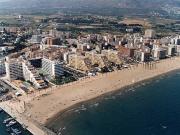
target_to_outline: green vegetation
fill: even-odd
[[[63,76],[57,77],[50,81],[56,85],[60,85],[68,83],[75,81],[77,80],[71,75],[67,73]]]

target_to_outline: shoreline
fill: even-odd
[[[56,122],[57,118],[61,117],[62,115],[63,117],[63,114],[70,110],[71,110],[83,104],[85,104],[89,102],[91,102],[95,100],[97,100],[104,97],[109,95],[118,93],[119,92],[125,92],[125,90],[138,85],[143,83],[150,82],[154,79],[158,78],[162,76],[170,74],[177,71],[180,71],[180,69],[174,69],[176,70],[169,71],[165,73],[163,73],[153,77],[140,81],[133,84],[128,85],[118,89],[110,91],[111,92],[105,93],[97,97],[95,97],[91,99],[84,101],[80,102],[69,107],[63,110],[62,110],[58,113],[54,115],[55,116],[51,118],[45,123],[45,127],[50,128],[52,123]]]
[[[46,91],[46,95],[36,96],[35,98],[25,99],[24,99],[26,103],[25,106],[26,110],[23,114],[31,119],[36,121],[42,125],[46,126],[54,120],[61,114],[74,106],[97,98],[101,96],[116,92],[116,91],[120,91],[124,88],[146,81],[161,75],[180,69],[180,57],[175,57],[172,59],[167,59],[159,61],[153,69],[149,69],[145,68],[143,64],[139,64],[139,66],[135,66],[130,69],[125,69],[118,71],[111,72],[106,74],[100,75],[75,82],[72,83],[65,86],[60,86],[56,88],[53,90]]]
[[[18,127],[19,129],[20,127],[20,130],[24,133],[22,134],[34,135],[27,129],[22,127],[24,126],[16,120],[16,117],[15,119],[17,123],[16,123]],[[7,119],[8,118],[12,118],[14,117],[10,117],[12,116],[4,110],[2,108],[2,112],[1,110],[0,115],[1,119],[3,114],[4,118],[3,116],[4,119],[3,120]],[[5,125],[3,129],[5,129],[2,131],[6,131],[7,129],[7,128]],[[8,132],[5,133],[10,134]],[[2,120],[1,122],[3,123]]]
[[[27,126],[26,129],[33,135],[49,135],[49,132],[51,135],[55,135],[56,134],[52,132],[48,129],[44,129],[37,124],[31,120],[29,119],[21,113],[14,109],[13,108],[11,105],[10,107],[11,103],[7,101],[6,102],[0,103],[0,106],[3,110],[5,112],[10,116],[13,118],[17,119],[16,120],[19,124]]]
[[[88,102],[106,95],[117,92],[123,91],[128,88],[153,79],[164,74],[167,74],[180,69],[180,57],[173,57],[175,58],[162,60],[156,63],[156,65],[152,68],[147,68],[144,64],[135,65],[130,68],[112,72],[106,74],[102,74],[92,77],[87,77],[86,79],[78,80],[78,81],[56,87],[53,87],[53,89],[49,89],[29,95],[20,97],[19,100],[14,101],[4,102],[0,104],[4,109],[15,117],[17,117],[20,123],[25,123],[25,125],[29,125],[28,129],[33,133],[40,135],[45,135],[50,133],[53,134],[56,134],[50,131],[51,123],[55,122],[56,118],[61,117],[63,113],[76,106],[83,103]]]

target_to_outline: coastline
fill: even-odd
[[[96,135],[103,134],[107,135],[112,133],[116,135],[122,134],[133,135],[131,134],[138,135],[142,133],[145,134],[167,134],[169,135],[174,134],[178,126],[178,123],[174,117],[177,113],[179,109],[179,101],[180,91],[176,88],[180,88],[180,84],[178,82],[180,78],[180,70],[176,70],[159,76],[142,82],[133,86],[127,87],[123,90],[117,91],[104,95],[92,100],[83,102],[74,106],[70,108],[47,127],[56,133],[61,133],[62,135],[71,134],[77,135],[92,134]],[[115,130],[117,132],[111,132]],[[170,124],[174,123],[174,125]],[[179,133],[179,131],[176,132]]]
[[[149,80],[161,75],[180,69],[180,57],[175,57],[172,59],[168,59],[162,60],[156,64],[155,68],[152,69],[148,69],[143,66],[145,65],[140,64],[139,66],[135,66],[130,69],[125,69],[102,75],[99,75],[95,77],[87,79],[72,83],[66,86],[62,86],[58,87],[54,90],[48,91],[45,93],[49,93],[45,96],[42,96],[42,95],[26,102],[26,110],[24,113],[26,116],[30,114],[31,115],[31,119],[35,120],[41,124],[46,126],[47,125],[52,122],[65,111],[74,106],[83,102],[88,102],[86,101],[92,100],[100,96],[117,91],[119,91],[129,86]],[[41,110],[38,108],[42,108]]]
[[[2,110],[1,112],[0,110],[0,121],[2,125],[0,127],[0,135],[2,133],[8,135],[10,134],[5,130],[9,129],[5,126],[5,123],[3,126],[3,121],[6,120],[6,119],[11,117],[12,118],[6,111]],[[16,121],[17,122],[16,125],[20,130],[22,133],[22,134],[29,135],[34,135],[30,133],[31,132],[26,129],[24,129],[24,126],[20,124],[20,123]]]
[[[115,90],[113,90],[107,93],[105,93],[97,97],[95,97],[91,99],[84,101],[81,102],[73,105],[65,109],[60,111],[59,113],[55,114],[52,118],[48,119],[48,120],[45,124],[46,127],[52,129],[50,128],[52,123],[54,123],[57,119],[58,118],[62,116],[63,116],[63,114],[70,110],[71,110],[83,104],[89,103],[90,102],[94,102],[92,101],[100,99],[109,95],[118,93],[119,92],[123,92],[128,89],[132,87],[136,86],[143,83],[150,82],[154,79],[158,79],[158,77],[159,77],[170,74],[177,71],[180,71],[180,69],[177,69],[164,73],[161,74],[147,79],[131,84]]]
[[[0,106],[3,110],[5,112],[12,117],[16,119],[17,122],[19,122],[19,124],[27,126],[26,129],[31,133],[34,135],[55,135],[55,133],[54,133],[49,130],[45,128],[43,129],[41,126],[34,122],[32,120],[25,116],[21,113],[19,112],[11,106],[13,104],[7,101],[6,102],[0,103]],[[16,106],[18,105],[16,104],[15,104]]]
[[[152,80],[158,76],[165,74],[169,74],[167,73],[180,69],[180,57],[173,57],[175,58],[162,60],[156,63],[156,65],[152,68],[148,68],[142,64],[136,65],[128,69],[125,69],[105,74],[101,74],[94,77],[90,77],[74,82],[49,89],[37,92],[33,94],[25,96],[20,97],[19,100],[1,103],[0,106],[10,114],[15,117],[17,117],[19,122],[28,125],[28,129],[33,133],[40,135],[44,135],[49,134],[48,132],[54,133],[44,127],[50,127],[48,126],[51,122],[55,122],[56,118],[61,116],[60,115],[64,112],[75,106],[83,103],[88,102],[99,97],[112,93],[122,91],[127,88],[145,81]]]

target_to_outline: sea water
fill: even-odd
[[[101,97],[88,102],[77,105],[71,108],[59,116],[59,118],[55,121],[48,125],[51,129],[59,133],[59,135],[180,135],[180,71],[176,71],[171,73],[158,77],[148,81],[143,82],[133,86],[128,87],[123,90],[118,91]]]
[[[8,133],[6,129],[8,128],[6,126],[3,122],[4,120],[10,117],[6,112],[0,112],[0,135],[10,135],[10,133]],[[22,131],[21,135],[32,135],[30,132],[22,128],[22,126],[18,123],[12,127],[17,128],[21,130]]]

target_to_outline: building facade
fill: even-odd
[[[63,63],[55,60],[51,60],[46,58],[43,58],[42,61],[42,70],[47,73],[50,77],[58,77],[64,75]]]
[[[28,62],[21,59],[13,59],[9,60],[8,57],[5,63],[6,70],[6,74],[9,81],[18,80],[22,80],[29,81],[33,84],[35,88],[40,89],[47,87],[47,86],[43,79],[42,78],[32,65]]]

